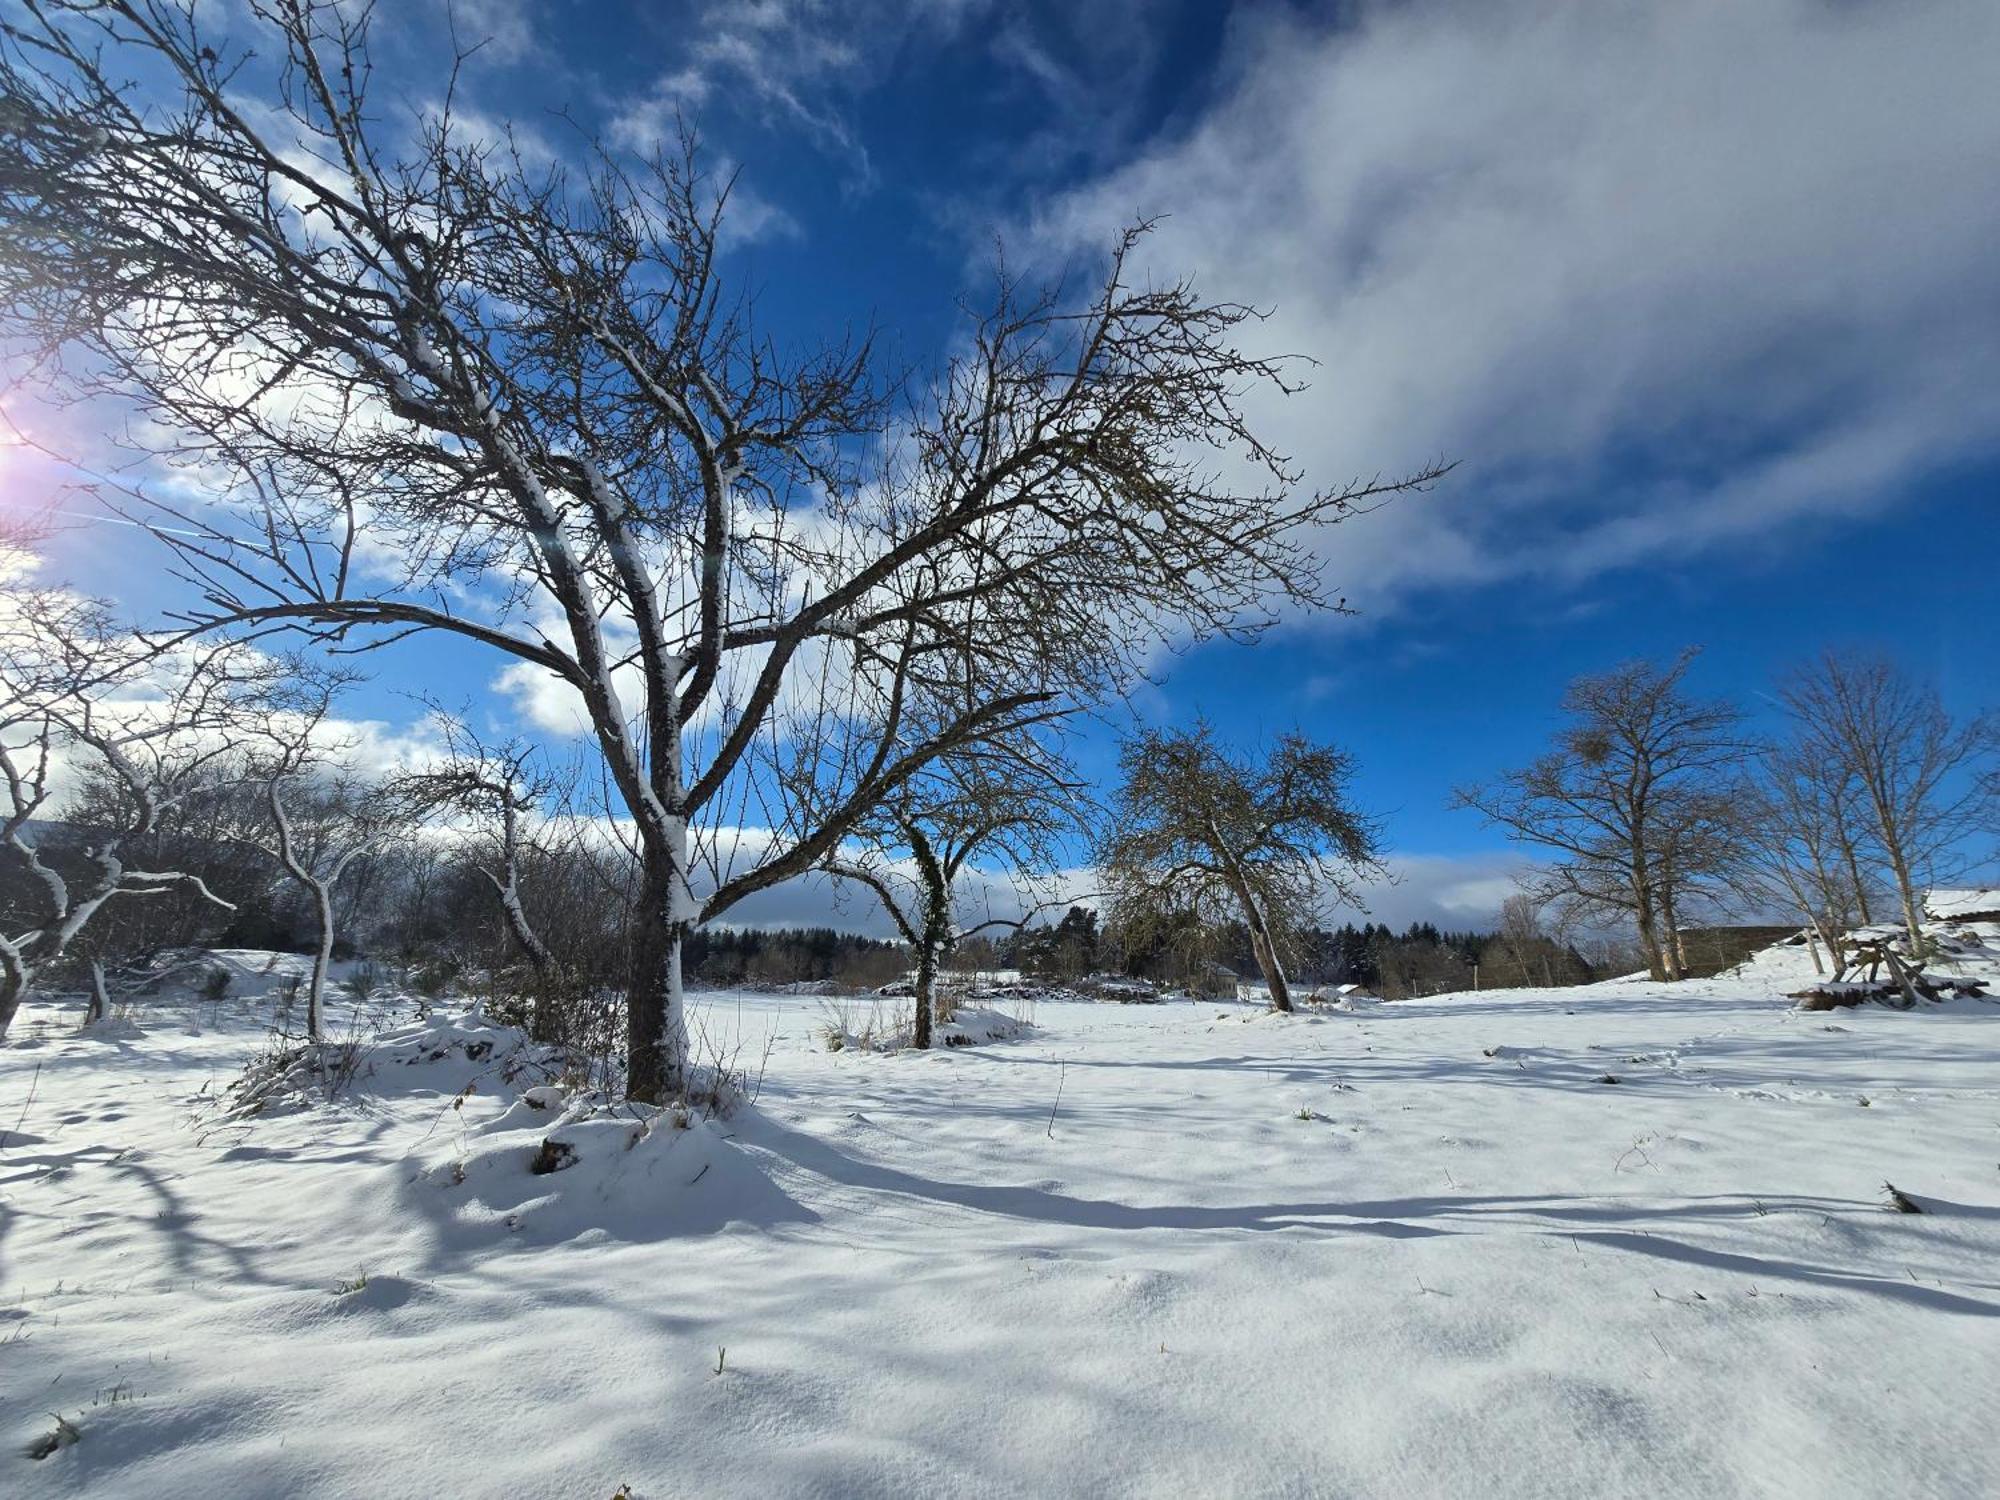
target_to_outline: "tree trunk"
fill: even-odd
[[[628,1034],[627,1096],[635,1101],[662,1104],[685,1091],[687,1082],[688,1042],[683,1001],[682,946],[689,922],[686,878],[682,865],[686,851],[648,841],[643,851],[641,892],[633,941],[633,966],[627,998]]]
[[[1872,925],[1872,917],[1866,887],[1862,878],[1858,855],[1854,844],[1843,832],[1837,835],[1847,867],[1858,914],[1862,925]]]
[[[1670,978],[1658,929],[1657,897],[1652,880],[1653,865],[1642,834],[1634,827],[1629,843],[1629,865],[1626,871],[1633,897],[1633,909],[1640,942],[1647,961],[1649,977],[1656,982],[1664,982]]]
[[[26,959],[10,942],[0,941],[0,1038],[4,1038],[10,1028],[27,991],[30,973]]]
[[[916,1049],[927,1050],[932,1046],[934,1004],[933,999],[937,961],[937,945],[927,927],[924,940],[918,946],[915,986],[915,1011],[911,1046]]]
[[[1686,977],[1685,949],[1678,919],[1672,871],[1670,866],[1664,873],[1659,888],[1658,904],[1659,918],[1663,929],[1658,940],[1665,980],[1678,981]]]
[[[1289,991],[1288,981],[1277,953],[1275,944],[1262,913],[1246,889],[1241,894],[1249,920],[1252,949],[1269,989],[1271,1009],[1290,1013],[1294,1008]]]
[[[1907,861],[1898,849],[1891,848],[1891,867],[1896,879],[1906,929],[1911,942],[1912,954],[1922,956],[1921,907],[1916,897]]]
[[[331,962],[334,939],[334,914],[330,893],[325,882],[315,881],[311,886],[319,918],[319,940],[310,976],[307,1000],[307,1036],[316,1045],[323,1040],[323,1000],[326,975]]]
[[[528,960],[534,973],[534,992],[529,1023],[530,1036],[535,1040],[546,1043],[558,1040],[551,986],[555,976],[553,955],[530,923],[522,906],[510,862],[506,882],[495,881],[507,927],[516,945]]]
[[[1635,921],[1641,946],[1647,962],[1649,977],[1656,982],[1664,982],[1669,978],[1657,929],[1657,922],[1649,897],[1642,895],[1635,911]]]
[[[91,997],[87,1005],[83,1025],[88,1026],[104,1019],[108,1014],[109,1004],[103,968],[101,960],[94,957],[89,960],[91,983]]]
[[[1827,972],[1821,957],[1817,934],[1817,921],[1808,911],[1805,937],[1816,974],[1823,975]]]
[[[509,888],[503,888],[502,901],[506,922],[511,936],[538,975],[546,977],[554,962],[551,953],[527,919],[516,892]]]
[[[923,881],[924,897],[917,956],[916,1013],[912,1045],[920,1050],[931,1047],[935,1014],[935,977],[953,943],[952,883],[958,866],[949,857],[941,858],[934,842],[914,819],[899,819]]]

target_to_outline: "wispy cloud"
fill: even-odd
[[[726,95],[729,103],[769,123],[801,131],[824,152],[840,159],[865,180],[870,171],[866,149],[850,127],[838,94],[866,71],[871,56],[855,42],[867,24],[837,0],[698,0],[681,31],[687,43],[672,65],[639,96],[626,102],[610,119],[609,133],[615,144],[643,150],[669,133],[677,116],[699,114]]]
[[[995,98],[1018,95],[987,155],[968,176],[992,186],[1068,162],[1099,166],[1127,142],[1134,104],[1157,61],[1157,24],[1143,0],[1069,0],[1060,4],[1019,4],[1006,0],[696,0],[676,30],[674,60],[649,86],[613,109],[608,133],[618,145],[643,148],[669,132],[677,115],[737,114],[801,140],[841,166],[857,191],[876,185],[870,148],[855,122],[856,105],[869,96],[891,90],[951,49],[958,64],[977,58]]]

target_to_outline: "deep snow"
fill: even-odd
[[[379,1039],[373,1075],[342,1105],[230,1122],[213,1101],[263,1039],[268,997],[146,1005],[131,1027],[76,1035],[73,1010],[31,1006],[0,1063],[0,1495],[455,1496],[971,1495],[1976,1495],[2000,1493],[2000,1069],[2000,1007],[1981,1002],[1802,1015],[1779,997],[1811,976],[1795,949],[1720,981],[1472,994],[1281,1019],[1236,1006],[1042,1004],[1028,1039],[921,1055],[825,1050],[814,996],[696,996],[695,1014],[763,1076],[758,1103],[729,1120],[637,1126],[448,1046],[494,1035],[475,1017]],[[582,1142],[577,1166],[538,1177],[526,1164],[546,1136]],[[23,1454],[61,1415],[80,1437],[42,1461]],[[1928,1212],[1886,1211],[1889,1180]]]

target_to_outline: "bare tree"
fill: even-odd
[[[622,910],[624,891],[602,880],[604,859],[621,855],[598,819],[576,813],[578,781],[574,766],[553,766],[532,746],[518,740],[489,745],[461,719],[437,713],[446,751],[443,758],[395,777],[393,798],[412,824],[437,819],[457,851],[461,868],[474,872],[496,899],[508,940],[528,964],[529,1029],[538,1040],[600,1051],[602,921],[591,954],[579,953],[575,919],[561,909],[580,900],[602,912],[608,897],[613,910]],[[531,911],[523,880],[536,883],[535,904],[563,941],[553,944]]]
[[[1681,686],[1695,653],[1689,650],[1664,669],[1643,661],[1573,680],[1561,702],[1569,721],[1556,735],[1555,748],[1526,767],[1503,773],[1496,782],[1457,788],[1451,805],[1474,809],[1513,838],[1556,854],[1531,887],[1541,901],[1565,903],[1586,916],[1621,915],[1633,920],[1651,973],[1658,980],[1682,977],[1685,967],[1678,947],[1678,918],[1690,896],[1721,876],[1727,842],[1722,789],[1728,774],[1748,750],[1734,704],[1690,698]]]
[[[466,825],[461,829],[481,845],[471,864],[494,890],[510,937],[539,977],[548,977],[556,960],[530,920],[521,897],[521,873],[525,855],[533,848],[527,825],[554,789],[550,776],[536,769],[534,748],[516,741],[489,748],[473,730],[455,718],[437,715],[448,752],[443,760],[403,775],[396,784],[399,798],[415,822],[439,814],[454,815]]]
[[[38,972],[62,960],[88,924],[111,902],[189,889],[222,909],[231,905],[191,872],[140,868],[128,863],[127,849],[148,839],[170,808],[209,785],[240,712],[238,692],[261,674],[255,661],[225,645],[156,658],[115,629],[103,604],[58,590],[12,592],[4,630],[0,630],[0,870],[8,870],[8,899],[0,900],[0,1036],[5,1033]],[[65,768],[75,777],[97,774],[113,788],[108,815],[66,859],[60,851],[62,823],[48,814]],[[101,971],[93,962],[93,1020],[106,1000]]]
[[[1068,694],[1105,691],[1161,636],[1252,630],[1288,604],[1319,603],[1315,556],[1296,532],[1442,472],[1310,494],[1247,426],[1242,393],[1284,381],[1283,367],[1234,347],[1251,308],[1201,299],[1187,282],[1135,286],[1122,241],[1094,298],[1003,288],[961,356],[898,408],[872,376],[868,340],[793,356],[759,335],[723,284],[717,235],[727,191],[700,175],[692,143],[634,166],[598,152],[581,174],[530,172],[515,151],[457,130],[449,102],[393,151],[371,125],[366,8],[307,0],[250,0],[220,37],[174,0],[38,0],[0,40],[0,186],[10,233],[0,242],[0,308],[50,356],[37,369],[56,396],[122,399],[143,414],[148,456],[194,465],[219,504],[175,508],[142,496],[115,502],[150,526],[193,591],[179,618],[185,632],[291,630],[343,651],[436,631],[471,639],[573,693],[639,841],[643,874],[628,998],[630,1093],[656,1099],[681,1086],[687,1049],[678,961],[683,934],[752,892],[816,867],[861,816],[941,754]],[[777,705],[812,682],[831,682],[887,735],[832,759],[851,778],[826,812],[696,899],[690,828],[735,826]],[[926,664],[902,649],[912,627],[975,597],[1010,627],[959,643],[973,695],[917,744],[899,726]]]
[[[1021,928],[1054,902],[1033,893],[1056,873],[1058,837],[1076,824],[1081,786],[1047,744],[1025,741],[960,753],[934,763],[858,824],[853,840],[825,860],[827,874],[863,885],[875,895],[915,957],[915,1012],[912,1045],[920,1050],[931,1046],[938,973],[954,948],[968,937],[1000,928]],[[993,911],[989,885],[983,910],[960,885],[975,870],[984,882],[1006,882],[1016,898],[1005,911]]]
[[[1497,946],[1510,968],[1524,984],[1530,982],[1536,967],[1540,967],[1546,984],[1553,985],[1555,977],[1549,955],[1553,945],[1544,927],[1542,915],[1543,904],[1531,891],[1521,890],[1509,895],[1502,903],[1496,932]],[[1482,965],[1489,962],[1482,953]]]
[[[1779,689],[1803,752],[1836,768],[1852,783],[1874,843],[1891,876],[1911,945],[1921,946],[1922,901],[1917,882],[1933,880],[1950,868],[1951,853],[1991,815],[1995,787],[1983,772],[1994,751],[2000,726],[1989,714],[1959,723],[1947,712],[1934,686],[1914,680],[1885,659],[1828,652],[1794,672]]]
[[[1698,914],[1712,918],[1727,908],[1733,888],[1729,878],[1742,843],[1742,825],[1728,777],[1719,775],[1702,785],[1677,787],[1663,791],[1654,804],[1654,888],[1658,895],[1661,938],[1670,955],[1671,977],[1686,978],[1690,967],[1685,935],[1689,919]]]
[[[1348,800],[1354,761],[1346,752],[1291,734],[1280,737],[1266,755],[1248,759],[1226,751],[1205,722],[1190,731],[1147,731],[1127,741],[1120,753],[1121,781],[1096,858],[1118,926],[1130,936],[1192,915],[1208,926],[1234,918],[1244,921],[1274,1010],[1293,1009],[1282,954],[1287,933],[1313,919],[1327,894],[1358,905],[1358,879],[1380,868],[1377,830]]]
[[[1734,885],[1748,903],[1759,909],[1796,912],[1805,920],[1816,968],[1823,969],[1819,951],[1823,946],[1836,971],[1845,967],[1848,930],[1868,920],[1868,888],[1850,825],[1851,779],[1842,768],[1795,740],[1767,747],[1754,762],[1754,777],[1735,790],[1733,800],[1743,831],[1735,843]]]
[[[333,707],[350,678],[295,662],[268,696],[257,747],[245,757],[245,777],[259,795],[233,834],[238,842],[267,856],[309,900],[315,917],[316,943],[306,989],[305,1039],[315,1047],[324,1041],[325,988],[339,929],[334,890],[355,862],[379,847],[402,822],[401,800],[388,789],[366,786],[338,764],[337,756],[353,747],[334,739]]]

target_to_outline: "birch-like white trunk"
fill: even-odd
[[[334,939],[334,916],[330,894],[324,881],[309,881],[315,903],[319,926],[319,937],[309,982],[307,1000],[307,1030],[310,1041],[316,1045],[323,1041],[323,1013],[325,982],[332,958]]]

